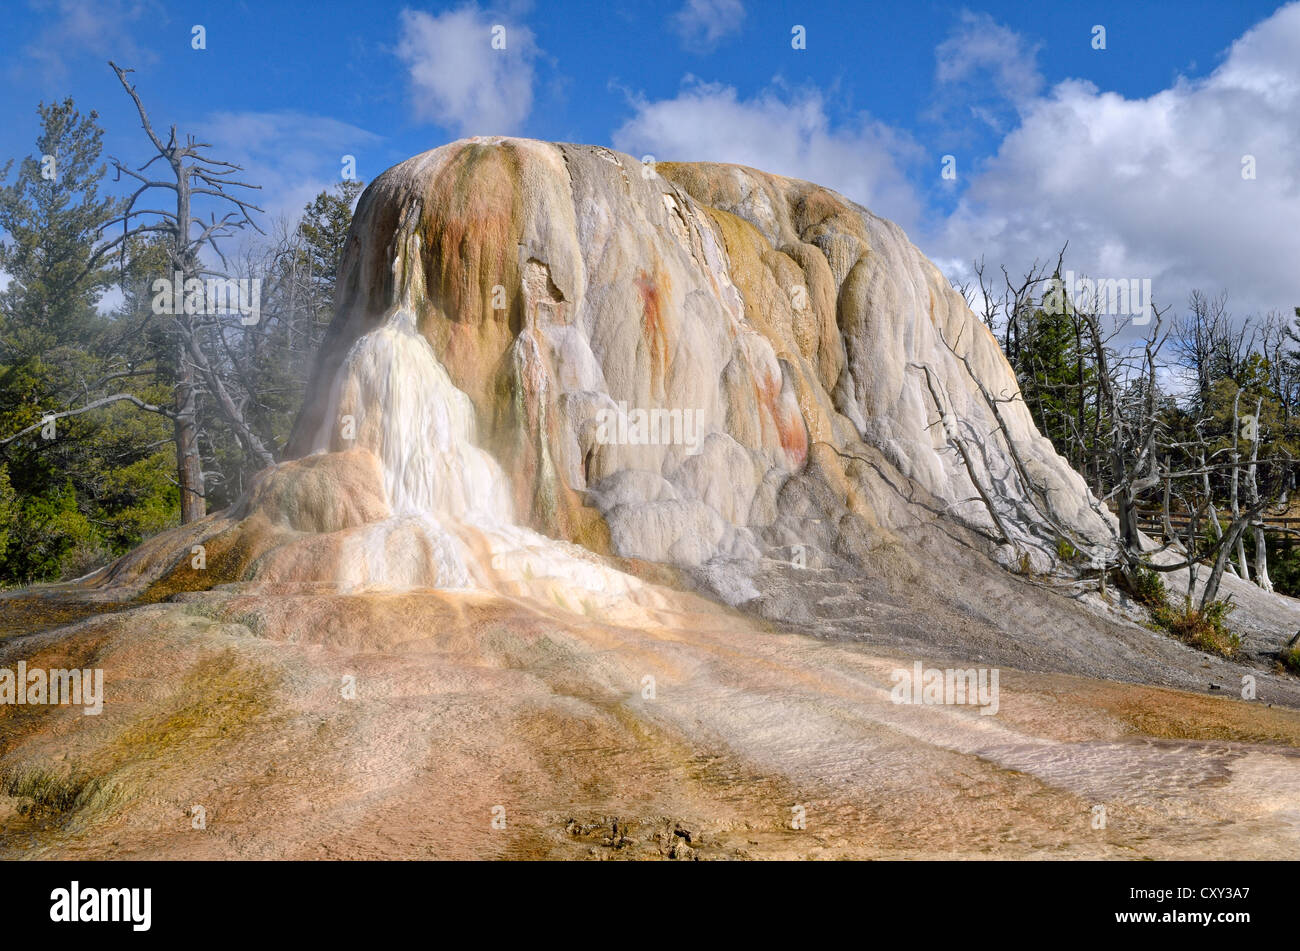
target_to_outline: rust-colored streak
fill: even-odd
[[[801,414],[787,414],[782,411],[780,399],[781,382],[778,376],[765,374],[756,384],[756,394],[759,405],[765,409],[770,417],[776,430],[779,443],[796,466],[801,466],[807,457],[808,447],[807,433]]]
[[[801,467],[806,459],[808,451],[808,440],[806,428],[801,415],[796,413],[788,416],[778,415],[777,419],[778,433],[782,447],[790,457],[796,468]]]
[[[426,274],[427,294],[439,305],[447,319],[477,324],[492,310],[484,306],[493,284],[512,285],[515,269],[503,249],[514,247],[517,241],[517,215],[518,169],[512,149],[470,145],[463,147],[431,185],[425,197],[424,241],[428,252],[425,259],[432,265]]]
[[[652,378],[662,386],[668,361],[668,334],[663,308],[665,303],[666,277],[659,272],[652,276],[639,269],[635,282],[641,298],[643,335],[650,353]]]

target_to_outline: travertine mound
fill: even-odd
[[[911,557],[899,534],[936,521],[975,527],[1000,561],[1046,569],[1063,528],[1077,548],[1106,535],[1095,498],[1035,428],[996,340],[899,228],[825,188],[733,165],[643,164],[609,149],[496,138],[463,140],[410,159],[379,176],[362,196],[343,259],[337,311],[288,453],[301,458],[263,475],[249,498],[233,511],[152,542],[104,577],[172,589],[223,581],[322,582],[348,587],[490,587],[574,602],[593,596],[621,599],[641,585],[598,557],[613,555],[685,568],[731,604],[760,598],[762,560],[858,566],[876,549]],[[191,565],[195,545],[215,548],[217,572]],[[1053,524],[1040,518],[1042,494],[1049,497]]]
[[[592,561],[588,551],[688,568],[731,604],[758,598],[756,571],[763,558],[859,564],[870,551],[898,543],[897,530],[948,518],[983,531],[1000,561],[1046,569],[1062,525],[1075,543],[1104,537],[1101,516],[1084,483],[1036,431],[994,337],[901,230],[826,188],[741,167],[709,164],[643,164],[605,148],[494,138],[459,141],[404,162],[375,179],[361,200],[343,261],[337,311],[288,454],[311,459],[265,477],[252,497],[197,538],[240,553],[225,560],[227,580],[293,580],[396,588],[532,585],[542,575],[581,598],[587,592],[621,598],[634,582]],[[1055,528],[1038,517],[1025,477],[1051,498]],[[149,546],[153,552],[197,540],[189,529]],[[989,397],[1001,400],[999,427]]]
[[[705,568],[731,600],[752,596],[748,566],[778,546],[796,546],[850,557],[891,540],[891,529],[938,512],[993,531],[993,523],[953,442],[964,441],[985,491],[996,496],[1015,551],[1041,560],[1052,539],[1038,528],[979,384],[999,398],[1017,394],[1015,379],[991,334],[900,229],[825,188],[737,166],[662,163],[652,168],[604,148],[497,138],[456,142],[397,165],[370,185],[360,204],[342,268],[338,313],[290,448],[295,455],[362,445],[380,455],[397,492],[413,507],[461,518],[474,507],[600,552]],[[1086,538],[1101,529],[1084,483],[1038,434],[1022,402],[1007,402],[1001,413],[1032,478],[1050,492],[1059,520]],[[440,420],[415,421],[429,388],[437,390]],[[416,355],[414,335],[430,345]]]

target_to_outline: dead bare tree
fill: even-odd
[[[947,409],[932,368],[919,365],[950,441],[956,448],[1002,539],[1022,543],[1040,528],[1037,538],[1060,538],[1089,556],[1098,570],[1098,584],[1104,592],[1106,575],[1116,570],[1133,586],[1140,571],[1168,572],[1188,569],[1189,598],[1197,583],[1199,565],[1209,563],[1210,571],[1201,589],[1200,608],[1203,612],[1217,597],[1221,579],[1248,528],[1255,527],[1257,552],[1263,548],[1261,513],[1284,502],[1290,487],[1289,458],[1261,460],[1256,435],[1248,463],[1243,459],[1237,441],[1241,423],[1234,409],[1233,444],[1229,449],[1210,450],[1197,424],[1192,442],[1179,442],[1168,432],[1159,395],[1160,354],[1170,335],[1166,310],[1154,309],[1154,322],[1139,345],[1122,351],[1113,345],[1124,324],[1107,333],[1094,307],[1070,300],[1071,315],[1095,377],[1092,411],[1095,430],[1086,447],[1098,472],[1104,471],[1106,488],[1090,501],[1102,524],[1110,527],[1111,541],[1100,545],[1083,538],[1056,512],[1049,489],[1033,479],[1002,407],[1025,398],[1020,391],[994,393],[975,372],[957,341],[942,340],[982,396],[1021,488],[1016,499],[998,499],[984,486],[970,449],[956,433],[960,426]],[[1226,326],[1226,311],[1201,299],[1211,326],[1181,324],[1205,332],[1204,366],[1241,369],[1252,342],[1242,329]],[[1006,279],[1006,291],[998,296],[981,281],[981,295],[990,314],[1033,305],[1016,299],[1018,289],[1034,290],[1045,278],[1036,264],[1022,283]],[[1159,490],[1166,538],[1163,545],[1149,546],[1139,528],[1139,500]],[[1233,492],[1229,524],[1222,528],[1215,505],[1210,475],[1222,476],[1226,470],[1231,485],[1245,479],[1246,504]],[[1266,463],[1279,473],[1272,496],[1263,493],[1257,476]],[[1186,515],[1185,534],[1173,531],[1170,508],[1176,498]],[[1114,506],[1114,523],[1103,509],[1105,502]],[[1191,465],[1174,466],[1173,458],[1189,460]],[[1267,576],[1266,556],[1256,562]],[[1080,377],[1079,405],[1086,399]],[[1014,511],[999,511],[998,501]],[[1244,577],[1244,557],[1237,560]],[[1202,522],[1212,526],[1202,535]]]
[[[1173,322],[1173,348],[1178,364],[1190,377],[1198,399],[1203,403],[1213,382],[1224,377],[1236,377],[1253,350],[1256,332],[1250,319],[1235,321],[1227,308],[1227,292],[1211,297],[1199,290],[1192,290],[1189,300],[1187,313]]]
[[[986,263],[982,260],[972,263],[979,291],[966,287],[960,289],[968,304],[973,300],[980,305],[980,317],[995,335],[1000,321],[1003,329],[1003,351],[1014,364],[1019,353],[1026,322],[1038,296],[1038,288],[1051,276],[1047,265],[1035,260],[1023,279],[1013,279],[1005,266],[1001,267],[1002,281],[999,288],[986,279]],[[1068,244],[1060,251],[1054,273],[1059,274]]]
[[[226,266],[227,262],[219,242],[247,226],[261,232],[249,213],[262,210],[233,190],[259,188],[234,177],[243,170],[240,166],[206,156],[210,145],[187,135],[182,140],[173,124],[165,141],[157,134],[139,94],[128,79],[129,70],[109,62],[118,79],[133,102],[155,155],[137,168],[115,158],[110,161],[120,181],[123,176],[139,183],[120,213],[105,226],[104,233],[120,226],[121,231],[98,247],[90,265],[97,266],[115,251],[123,254],[131,240],[153,236],[163,239],[178,287],[171,298],[182,306],[166,308],[175,396],[165,414],[173,421],[183,522],[203,517],[206,509],[205,481],[199,450],[198,398],[207,394],[248,455],[262,466],[275,462],[272,454],[244,416],[247,394],[240,394],[223,370],[215,349],[222,333],[220,308],[206,289],[206,279],[232,280],[230,275],[204,262],[205,250]],[[141,199],[159,190],[172,193],[162,207],[141,207]],[[214,210],[206,221],[195,212],[196,201],[212,202],[222,208],[220,218]],[[156,178],[148,170],[161,159],[170,173]]]
[[[1258,504],[1260,500],[1258,481],[1259,458],[1258,453],[1261,437],[1259,430],[1261,417],[1262,397],[1256,399],[1255,409],[1250,430],[1251,454],[1246,473],[1246,482],[1248,497],[1252,507]],[[1252,524],[1254,535],[1254,544],[1256,560],[1255,571],[1255,582],[1261,588],[1267,591],[1273,591],[1273,585],[1268,573],[1268,563],[1267,548],[1263,522],[1256,519]]]

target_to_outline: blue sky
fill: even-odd
[[[101,114],[107,153],[139,162],[148,156],[132,107],[105,60],[136,68],[135,81],[158,127],[174,122],[213,143],[213,154],[247,164],[271,214],[291,213],[339,176],[342,155],[353,154],[365,180],[405,158],[463,135],[504,133],[603,144],[662,159],[736,161],[828,184],[899,224],[952,277],[961,279],[975,256],[1017,268],[1070,239],[1075,269],[1098,276],[1152,277],[1158,301],[1180,305],[1191,286],[1228,290],[1237,311],[1291,310],[1300,296],[1300,6],[1250,2],[1110,3],[761,3],[732,0],[648,3],[405,4],[401,3],[165,3],[147,0],[14,0],[0,44],[7,86],[0,129],[0,158],[32,152],[36,102],[68,96]],[[506,50],[491,49],[491,27],[506,27]],[[791,48],[794,25],[806,28],[806,50]],[[939,175],[944,155],[955,158],[956,180]],[[206,50],[191,48],[194,25],[205,28]],[[1256,178],[1241,177],[1245,155],[1255,158]],[[1105,27],[1106,49],[1092,48],[1095,26]]]

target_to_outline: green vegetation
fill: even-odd
[[[1125,586],[1136,601],[1148,609],[1153,627],[1168,633],[1197,649],[1225,657],[1232,657],[1240,647],[1240,637],[1226,626],[1226,617],[1235,607],[1230,600],[1213,600],[1202,612],[1186,596],[1178,604],[1171,604],[1164,582],[1157,571],[1143,568],[1138,570],[1133,581]]]
[[[122,225],[107,226],[125,207],[123,199],[103,194],[106,183],[97,113],[83,114],[68,100],[38,107],[39,132],[32,155],[0,164],[0,270],[9,280],[0,294],[0,587],[71,579],[87,573],[181,520],[177,426],[171,414],[178,401],[179,332],[174,318],[154,312],[153,281],[173,273],[168,238],[161,232],[138,234],[107,251]],[[301,219],[277,235],[231,248],[231,276],[262,280],[261,320],[250,330],[234,319],[210,321],[200,330],[216,371],[244,399],[248,424],[277,456],[290,433],[320,341],[330,321],[338,264],[361,183],[349,180],[313,199]],[[261,465],[216,408],[209,388],[199,387],[196,398],[197,439],[208,511],[229,505]]]
[[[1136,572],[1133,582],[1127,586],[1135,600],[1149,609],[1164,608],[1167,604],[1167,596],[1166,587],[1159,573],[1150,569],[1142,568]]]
[[[1189,599],[1185,598],[1179,606],[1166,606],[1152,610],[1152,618],[1157,625],[1194,648],[1224,657],[1232,657],[1240,647],[1240,637],[1226,627],[1225,618],[1235,606],[1229,600],[1217,600],[1210,603],[1203,611],[1193,605]]]
[[[155,446],[168,438],[162,418],[142,418],[124,405],[108,407],[100,414],[48,420],[73,403],[88,381],[123,367],[106,353],[106,343],[115,336],[113,321],[97,311],[97,300],[113,285],[111,272],[89,266],[99,227],[118,208],[118,201],[99,194],[105,167],[99,163],[101,134],[94,112],[84,117],[69,100],[38,108],[41,125],[36,154],[23,159],[10,182],[11,162],[3,166],[4,187],[0,188],[0,267],[11,280],[0,296],[0,438],[35,425],[41,428],[4,447],[0,463],[0,584],[77,576],[168,523],[175,493],[167,478],[167,456]],[[148,380],[132,379],[131,393],[147,394]]]

